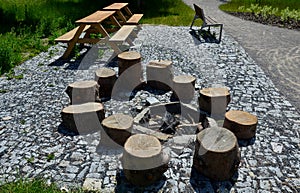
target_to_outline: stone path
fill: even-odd
[[[271,79],[279,90],[281,94],[287,98],[297,109],[300,113],[300,102],[299,98],[300,94],[300,31],[292,30],[271,26],[265,25],[241,19],[225,13],[217,8],[224,1],[216,0],[183,0],[184,2],[192,7],[193,3],[200,5],[204,10],[205,14],[214,18],[219,22],[224,24],[225,31],[229,34],[244,47],[247,52],[257,63]]]
[[[267,75],[238,43],[230,35],[225,32],[221,44],[207,43],[201,43],[189,33],[189,27],[148,26],[144,24],[135,41],[136,47],[132,49],[141,53],[144,66],[151,60],[158,59],[169,60],[173,61],[174,75],[189,74],[197,78],[197,89],[212,86],[221,85],[230,88],[232,99],[229,105],[229,109],[238,109],[247,111],[256,115],[259,120],[256,138],[248,143],[240,141],[240,147],[242,159],[238,172],[231,181],[214,182],[195,172],[191,167],[194,147],[193,139],[195,135],[187,134],[169,141],[163,147],[171,149],[170,167],[165,174],[164,178],[152,186],[144,188],[135,187],[126,182],[119,159],[123,149],[107,150],[101,144],[100,133],[81,136],[66,132],[61,126],[60,111],[70,103],[65,91],[68,84],[78,80],[93,79],[95,69],[105,66],[117,70],[115,61],[107,61],[113,52],[104,45],[97,45],[92,47],[83,58],[67,62],[59,60],[65,49],[64,44],[59,44],[52,47],[47,51],[22,64],[15,69],[16,74],[23,74],[24,78],[20,80],[9,80],[5,77],[0,77],[0,184],[21,177],[42,177],[55,182],[62,187],[84,186],[91,182],[104,191],[129,192],[244,192],[300,192],[300,138],[299,133],[300,117],[293,105],[282,96]],[[121,106],[119,101],[111,100],[103,103],[106,109],[106,116],[118,112],[130,114],[132,108],[139,106],[145,108],[145,101],[149,97],[155,97],[161,102],[169,102],[171,94],[144,90],[138,92],[132,100],[123,101]],[[197,108],[197,92],[191,105]]]

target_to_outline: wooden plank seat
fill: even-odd
[[[190,28],[191,30],[195,30],[193,28],[194,23],[196,19],[201,19],[203,21],[202,25],[199,30],[200,35],[201,34],[205,31],[204,28],[208,28],[209,33],[210,31],[210,27],[219,27],[220,31],[219,32],[219,36],[218,41],[220,44],[222,34],[223,24],[219,23],[212,18],[204,15],[204,12],[202,8],[195,4],[193,4],[194,6],[195,11],[195,15],[191,25]]]
[[[79,28],[79,26],[67,32],[59,37],[55,39],[55,42],[59,42],[66,43],[70,42],[74,37]],[[85,32],[91,27],[90,25],[86,25],[83,31],[84,32]]]
[[[135,34],[134,30],[136,27],[136,25],[124,25],[109,39],[109,43],[112,48],[115,52],[117,54],[121,53],[122,51],[119,46],[125,42],[126,42],[131,46],[133,46],[132,38],[133,38],[137,37],[136,32]]]
[[[133,14],[126,22],[126,24],[131,24],[138,25],[140,20],[143,16],[143,14]]]

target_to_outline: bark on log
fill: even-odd
[[[182,75],[178,76],[175,76],[173,79],[173,91],[176,93],[174,93],[178,99],[182,102],[188,103],[189,102],[194,98],[195,84],[196,78],[190,75]]]
[[[142,134],[135,134],[128,138],[124,146],[124,150],[123,155],[121,159],[122,165],[124,169],[124,174],[128,181],[135,185],[142,186],[147,186],[152,184],[159,180],[162,176],[164,172],[168,169],[169,156],[166,152],[162,151],[161,145],[159,141],[156,137],[148,135]]]
[[[66,128],[78,134],[85,134],[100,131],[101,127],[101,121],[105,118],[105,114],[103,105],[101,103],[89,102],[91,103],[87,103],[75,105],[71,105],[66,107],[62,109],[61,113],[62,123]]]
[[[237,171],[240,160],[240,154],[237,139],[233,133],[227,129],[220,127],[216,127],[212,128],[208,128],[203,130],[197,134],[197,137],[193,162],[193,166],[197,171],[211,179],[218,181],[229,180]]]
[[[234,133],[238,139],[249,139],[255,136],[258,120],[256,116],[251,114],[247,112],[235,110],[230,110],[232,111],[228,111],[225,115],[225,119],[224,122],[223,127],[228,129]]]
[[[131,116],[119,113],[120,114],[115,114],[110,116],[106,118],[102,121],[102,125],[105,131],[110,138],[120,145],[123,146],[127,139],[131,136],[131,132],[133,124],[133,119]]]
[[[119,76],[125,71],[131,68],[132,74],[134,77],[138,77],[140,78],[142,73],[141,70],[141,56],[138,52],[132,51],[127,51],[129,52],[125,52],[118,54],[118,69],[119,67],[118,74]]]
[[[139,53],[132,51],[128,51],[130,52],[124,52],[118,55],[118,65],[119,69],[118,74],[118,80],[116,83],[113,92],[111,93],[117,97],[119,96],[117,95],[126,95],[126,93],[130,94],[137,87],[142,83],[142,73],[141,60],[141,56]]]
[[[200,110],[202,110],[210,114],[224,114],[226,111],[227,105],[229,104],[230,100],[230,94],[228,89],[224,87],[222,88],[223,87],[219,88],[205,88],[201,90],[200,91],[200,95],[198,99],[199,105]]]
[[[105,67],[101,68],[100,68],[95,71],[95,79],[100,87],[99,90],[99,96],[102,97],[111,97],[111,93],[114,85],[117,79],[116,74],[117,73],[113,70],[108,68],[103,68]]]
[[[171,61],[163,60],[152,60],[154,61],[150,61],[148,65],[146,66],[147,84],[152,87],[156,89],[167,91],[171,90],[173,82],[172,79],[173,81],[172,63]]]
[[[66,92],[70,99],[70,104],[80,104],[90,102],[95,102],[99,101],[99,86],[96,81],[90,80],[85,80],[83,81],[77,81],[68,85]]]

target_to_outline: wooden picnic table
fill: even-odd
[[[103,23],[109,19],[113,25],[117,26],[116,30],[115,31],[122,27],[121,26],[120,24],[114,16],[116,12],[116,11],[103,10],[101,11],[97,11],[90,15],[81,19],[80,19],[75,22],[80,25],[79,26],[56,39],[56,41],[60,42],[64,42],[68,43],[68,46],[62,58],[67,59],[77,42],[78,43],[96,43],[102,39],[104,38],[92,38],[89,36],[93,33],[98,34],[100,33],[105,38],[110,36],[108,32],[110,32],[108,28],[103,27]],[[84,31],[85,32],[85,36],[81,37]]]
[[[108,6],[103,8],[103,10],[109,10],[116,11],[117,14],[119,19],[120,19],[119,22],[123,24],[125,24],[128,19],[133,15],[131,11],[128,7],[128,3],[114,3]],[[125,10],[126,14],[123,14],[122,10]]]

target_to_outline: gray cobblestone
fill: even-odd
[[[254,144],[240,147],[242,159],[237,175],[232,182],[215,183],[204,177],[194,173],[192,167],[193,147],[178,144],[171,148],[171,158],[168,171],[164,173],[166,181],[159,182],[155,187],[148,187],[145,191],[157,190],[163,192],[195,192],[211,192],[219,190],[233,192],[255,192],[259,189],[270,191],[282,190],[288,192],[299,190],[299,134],[300,117],[289,102],[281,95],[269,79],[238,43],[225,33],[221,44],[211,44],[207,43],[197,44],[188,31],[188,27],[146,26],[139,32],[137,41],[141,41],[142,45],[134,50],[139,51],[143,57],[143,65],[154,59],[173,60],[174,75],[185,74],[192,74],[196,77],[199,89],[217,84],[226,86],[230,88],[232,97],[228,109],[243,109],[258,116],[259,123]],[[25,74],[23,80],[12,80],[0,79],[0,89],[5,89],[10,91],[0,95],[0,102],[4,104],[0,108],[0,129],[3,122],[5,127],[0,130],[0,180],[14,180],[19,174],[15,171],[19,169],[29,176],[45,176],[61,184],[81,185],[86,178],[100,179],[104,188],[108,189],[121,188],[133,192],[134,188],[122,181],[122,168],[119,158],[122,152],[116,151],[105,152],[98,147],[100,137],[99,133],[95,133],[90,136],[73,136],[59,131],[61,121],[60,114],[61,109],[69,104],[69,100],[64,92],[65,87],[76,80],[94,78],[94,69],[106,65],[95,60],[86,71],[74,68],[83,64],[85,60],[73,63],[57,60],[49,56],[49,52],[54,52],[58,55],[63,54],[64,48],[59,44],[50,48],[48,52],[43,53],[19,66],[14,71]],[[125,101],[121,111],[119,102],[112,100],[104,102],[108,114],[125,111],[130,112],[130,107],[134,105],[142,106],[142,100],[137,97],[129,101]],[[169,94],[156,96],[149,92],[141,91],[138,96],[144,98],[155,96],[160,102],[169,102]],[[47,155],[53,152],[55,156],[53,160],[47,161]],[[197,108],[197,100],[192,100],[191,105]],[[34,162],[29,164],[27,160],[34,156]],[[104,53],[112,53],[107,48]],[[25,120],[25,124],[20,124],[21,120]],[[3,121],[9,115],[10,119]]]

